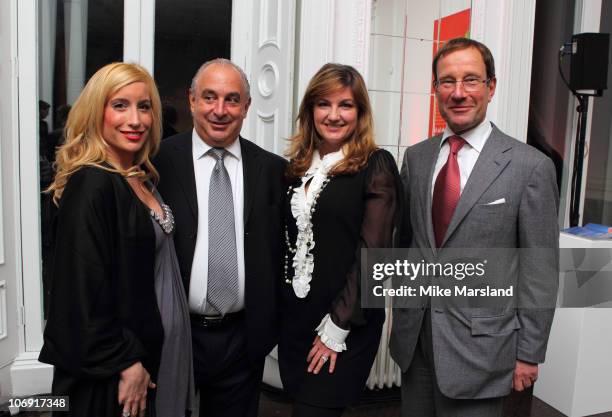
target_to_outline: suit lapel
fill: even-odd
[[[183,137],[176,143],[172,157],[172,163],[176,171],[176,177],[181,186],[197,224],[198,212],[197,195],[193,160],[192,141],[192,133],[185,133]]]
[[[434,255],[437,253],[437,247],[435,241],[435,236],[432,217],[432,183],[437,159],[440,151],[441,135],[440,135],[430,139],[431,145],[427,154],[424,155],[423,162],[425,167],[429,167],[429,172],[425,182],[421,186],[420,195],[425,196],[424,200],[425,202],[422,223],[425,225],[427,238]]]
[[[487,189],[497,178],[511,160],[510,154],[507,151],[512,148],[511,142],[504,140],[503,134],[493,124],[493,129],[481,152],[471,173],[452,218],[444,239],[443,245],[476,203],[481,196]]]
[[[244,200],[244,225],[248,224],[249,217],[252,207],[261,168],[261,162],[259,156],[259,150],[245,139],[240,137],[240,142],[243,161]]]

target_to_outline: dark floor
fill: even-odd
[[[357,406],[349,408],[342,417],[400,417],[400,411],[399,388],[375,393],[367,396]],[[567,417],[561,413],[540,400],[532,396],[532,389],[524,393],[513,393],[504,403],[504,417]],[[264,390],[261,395],[259,417],[290,417],[291,406],[287,399],[277,393]],[[612,417],[612,412],[608,412],[587,417]]]
[[[400,417],[399,389],[385,390],[366,395],[359,405],[349,408],[342,417]],[[515,393],[507,399],[504,409],[504,417],[567,417],[530,394],[530,392],[520,394]],[[265,389],[262,392],[260,402],[259,417],[290,417],[291,411],[291,404],[283,394],[277,391]],[[49,417],[49,413],[30,413],[20,413],[19,417]],[[587,417],[612,417],[612,412],[608,412]]]

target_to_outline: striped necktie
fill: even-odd
[[[221,315],[225,315],[238,301],[239,294],[238,283],[238,271],[233,198],[230,178],[223,161],[228,152],[222,148],[211,148],[208,153],[217,160],[210,177],[208,213],[208,236],[209,240],[208,253],[208,266],[207,299],[208,305]]]

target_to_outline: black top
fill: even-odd
[[[308,295],[303,300],[296,296],[291,285],[287,282],[283,288],[281,343],[279,349],[281,375],[284,385],[295,399],[314,405],[330,407],[343,407],[356,400],[363,389],[378,347],[384,315],[383,309],[374,310],[362,309],[360,303],[360,253],[362,248],[382,248],[391,246],[393,233],[399,217],[399,197],[400,181],[396,163],[390,153],[384,150],[378,150],[371,155],[366,168],[354,174],[335,176],[320,193],[312,219],[315,246],[312,251],[314,258],[314,267]],[[307,374],[306,356],[316,335],[315,329],[328,312],[336,326],[351,330],[346,340],[347,350],[338,354],[335,374],[329,374],[327,365],[318,375]],[[287,196],[285,216],[291,246],[295,245],[297,230],[290,206],[292,191]],[[289,277],[294,276],[291,264],[293,254],[289,254]]]
[[[140,360],[155,382],[157,376],[160,354],[164,336],[154,288],[154,272],[155,236],[148,210],[138,199],[122,176],[96,167],[83,167],[70,177],[62,196],[55,221],[55,239],[50,310],[39,360],[57,366],[54,381],[54,394],[69,394],[89,383],[102,385],[105,380],[115,389],[120,371]]]

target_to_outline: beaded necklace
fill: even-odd
[[[292,285],[293,279],[289,277],[289,252],[295,257],[298,247],[298,242],[302,240],[306,248],[306,256],[303,262],[296,261],[294,257],[294,271],[306,269],[307,276],[311,276],[314,265],[314,256],[309,252],[315,247],[314,234],[312,228],[312,217],[316,211],[316,207],[320,194],[331,180],[334,176],[329,176],[323,180],[320,187],[313,196],[313,201],[307,216],[307,223],[303,233],[298,233],[295,247],[291,245],[287,224],[285,224],[285,242],[287,250],[284,257],[284,273],[285,283]],[[288,187],[287,196],[295,193],[301,186]],[[304,237],[300,239],[300,234]]]

